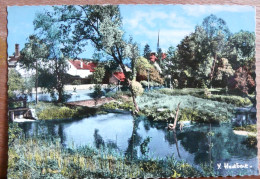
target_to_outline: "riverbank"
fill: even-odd
[[[44,138],[34,138],[26,139],[24,138],[16,139],[12,146],[9,146],[8,178],[39,178],[43,175],[52,178],[119,178],[141,178],[174,177],[190,177],[188,176],[198,177],[202,176],[202,173],[187,163],[178,161],[175,158],[171,157],[163,159],[140,159],[132,160],[119,152],[108,148],[103,148],[99,149],[87,146],[76,149],[71,148],[67,149],[63,148],[59,140],[46,137]],[[208,173],[203,173],[204,176],[208,176]]]

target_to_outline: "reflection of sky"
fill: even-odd
[[[208,138],[207,134],[209,130],[209,124],[194,125],[191,127],[187,127],[181,132],[177,130],[178,149],[181,157],[178,156],[177,148],[173,132],[165,129],[166,124],[152,123],[148,121],[140,121],[136,129],[135,141],[141,138],[139,144],[135,144],[134,148],[137,149],[138,155],[141,158],[140,145],[147,136],[151,137],[151,140],[148,146],[150,152],[148,156],[155,158],[157,157],[162,158],[174,155],[177,160],[183,160],[200,168],[200,163],[209,163],[209,157]],[[99,139],[107,143],[114,143],[124,153],[129,147],[133,129],[133,117],[129,114],[122,114],[110,113],[108,114],[94,116],[76,121],[65,122],[59,121],[54,124],[49,121],[45,123],[39,123],[41,125],[37,129],[45,129],[50,134],[54,136],[57,135],[63,138],[63,142],[68,146],[72,145],[81,146],[88,145],[95,146],[95,139],[94,134],[96,129]],[[247,137],[234,134],[231,125],[224,124],[219,126],[212,126],[211,129],[214,134],[211,138],[211,140],[214,145],[211,151],[212,153],[211,157],[213,161],[213,167],[217,168],[216,163],[227,163],[232,164],[236,163],[243,164],[247,164],[252,167],[249,171],[248,169],[249,174],[257,174],[257,150],[253,148],[247,148],[242,142]],[[34,126],[29,126],[30,123],[25,123],[20,125],[27,126],[27,131],[34,131],[38,123],[34,123]],[[236,171],[217,170],[221,175],[228,174],[236,175]],[[58,132],[60,128],[62,131]]]
[[[66,94],[68,95],[68,99],[67,102],[69,102],[85,100],[94,99],[91,96],[91,92],[92,94],[94,90],[77,90],[75,94],[73,91],[66,91],[65,95]],[[38,93],[38,100],[41,101],[51,101],[52,99],[50,94],[48,93]],[[28,96],[28,102],[34,101],[35,100],[35,96],[36,96],[34,92],[32,95],[33,96]],[[58,96],[56,93],[55,97],[57,98]]]

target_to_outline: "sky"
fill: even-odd
[[[125,31],[125,38],[132,36],[134,41],[138,43],[142,55],[145,44],[149,44],[153,52],[156,51],[158,36],[159,33],[160,46],[165,53],[169,47],[178,45],[183,38],[193,32],[196,25],[201,25],[204,18],[212,14],[224,20],[232,33],[238,32],[241,30],[255,32],[255,8],[251,6],[221,5],[119,5],[123,23],[123,28]],[[12,55],[14,52],[14,48],[16,43],[20,44],[20,49],[22,49],[27,41],[28,36],[34,33],[33,21],[36,13],[52,9],[52,6],[10,6],[8,9],[8,56]],[[92,58],[94,50],[90,44],[84,53],[78,56],[82,58]]]

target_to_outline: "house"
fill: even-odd
[[[8,59],[8,68],[12,68],[19,72],[23,78],[29,78],[35,74],[36,73],[34,69],[30,69],[22,68],[20,62],[19,64],[20,56],[20,49],[19,44],[15,44],[15,52],[13,56],[9,56]]]
[[[120,83],[125,81],[125,76],[123,72],[114,72],[110,78],[109,79],[109,83],[112,84],[116,85],[120,84]]]
[[[87,78],[91,75],[92,75],[95,70],[95,68],[96,68],[98,64],[90,61],[91,62],[85,62],[81,59],[79,60],[68,60],[68,68],[67,73],[73,76],[78,76],[82,78]]]

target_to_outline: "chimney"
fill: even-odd
[[[19,44],[15,44],[15,55],[16,57],[20,56]]]
[[[80,67],[83,68],[83,60],[80,60]]]

